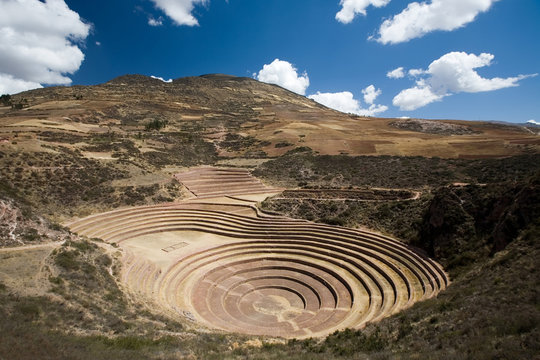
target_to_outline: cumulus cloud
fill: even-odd
[[[156,7],[160,9],[178,25],[195,26],[199,26],[198,20],[193,16],[192,12],[196,4],[197,5],[206,5],[208,2],[208,0],[151,0],[155,5]]]
[[[166,83],[172,83],[173,81],[173,79],[165,80],[164,78],[155,76],[151,75],[153,76],[150,76],[151,78],[159,80]]]
[[[375,7],[382,7],[387,5],[391,0],[341,0],[340,3],[341,9],[336,15],[336,20],[342,23],[347,24],[353,21],[357,14],[366,15],[366,8],[371,5]]]
[[[149,16],[148,20],[148,24],[151,26],[155,27],[162,26],[163,24],[163,18],[161,17],[157,18],[157,19],[151,16]]]
[[[275,59],[272,63],[264,65],[258,74],[253,74],[258,80],[267,83],[275,84],[283,87],[298,94],[305,95],[306,90],[309,86],[309,78],[306,72],[301,75],[299,75],[296,68],[291,63],[277,59]]]
[[[1,93],[14,93],[39,87],[43,84],[71,84],[71,79],[65,74],[72,74],[78,70],[84,58],[84,53],[78,48],[77,43],[84,40],[89,34],[90,26],[82,22],[78,14],[68,8],[64,0],[48,0],[44,2],[37,0],[1,0],[0,5],[0,65]]]
[[[354,96],[351,92],[345,91],[346,92],[330,93],[325,93],[317,92],[316,94],[310,95],[307,97],[321,104],[333,109],[346,113],[350,113],[357,114],[361,109],[360,102],[354,98]]]
[[[388,107],[385,105],[372,104],[366,109],[361,109],[358,113],[358,115],[367,116],[375,116],[380,113],[382,113],[388,110]]]
[[[417,77],[421,75],[426,73],[426,71],[422,69],[410,69],[408,72],[409,75],[413,77]]]
[[[327,107],[346,113],[350,113],[363,116],[373,116],[379,113],[385,112],[388,108],[387,106],[375,104],[371,103],[368,109],[362,108],[360,101],[354,98],[354,96],[351,92],[345,91],[344,92],[330,93],[324,93],[318,92],[307,97]],[[375,89],[372,84],[369,87],[363,90],[363,93],[367,89]],[[373,92],[369,92],[369,98],[371,101]],[[374,101],[378,95],[373,98]],[[366,93],[364,93],[364,97],[366,97]]]
[[[369,85],[369,86],[362,90],[362,92],[364,96],[364,101],[368,104],[373,104],[375,100],[382,92],[380,89],[376,89],[373,85]]]
[[[519,75],[514,77],[504,78],[497,77],[489,79],[481,77],[475,69],[491,65],[495,55],[484,53],[478,55],[461,52],[451,52],[444,55],[430,64],[427,70],[415,69],[408,71],[410,75],[416,78],[416,86],[402,91],[393,99],[393,104],[403,110],[414,110],[453,94],[463,92],[471,93],[492,91],[504,88],[519,86],[519,81],[529,77],[535,76],[538,74],[524,75]]]
[[[431,63],[426,73],[432,76],[429,81],[431,87],[438,92],[476,92],[491,91],[509,87],[513,87],[518,86],[518,81],[534,75],[519,75],[515,77],[486,79],[481,77],[474,69],[491,65],[494,55],[486,53],[483,53],[478,56],[474,54],[468,54],[464,52],[452,52],[443,56],[439,59]]]
[[[373,85],[370,85],[362,90],[364,101],[370,106],[367,108],[363,108],[360,101],[354,98],[354,95],[348,91],[333,93],[324,93],[318,92],[307,97],[330,108],[343,112],[366,116],[373,116],[387,110],[388,106],[374,104],[375,100],[382,92]],[[298,94],[305,95],[306,91],[309,86],[309,78],[306,72],[301,75],[298,74],[298,70],[289,62],[276,59],[271,63],[264,65],[262,69],[257,73],[252,74],[256,79],[263,82],[279,85]]]
[[[405,77],[404,67],[399,67],[387,73],[387,77],[391,79],[399,79]]]
[[[34,82],[17,79],[10,75],[0,73],[0,94],[13,94],[17,93],[31,89],[42,88],[41,84]]]
[[[479,13],[487,11],[496,0],[432,0],[428,2],[412,2],[402,12],[383,22],[379,29],[377,41],[384,44],[394,44],[408,41],[415,38],[421,37],[430,32],[438,30],[451,31],[464,26],[473,21]]]
[[[399,94],[394,97],[393,101],[393,105],[398,107],[402,110],[411,111],[427,105],[435,101],[439,101],[446,95],[442,94],[435,94],[429,86],[421,85],[415,87],[403,90]]]

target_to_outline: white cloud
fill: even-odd
[[[422,69],[410,69],[408,72],[409,75],[413,77],[418,77],[424,74],[426,74],[426,71]]]
[[[17,93],[31,89],[41,88],[42,86],[41,84],[34,82],[17,79],[10,75],[6,74],[0,73],[0,94],[13,94]]]
[[[101,42],[97,41],[95,42],[96,46],[101,46],[102,45]]]
[[[473,21],[479,13],[487,11],[496,0],[433,0],[420,3],[418,2],[412,2],[400,13],[384,21],[380,27],[377,41],[384,44],[394,44],[408,41],[415,38],[421,37],[430,32],[438,30],[451,31],[464,26]]]
[[[365,102],[370,105],[367,109],[362,108],[360,101],[355,99],[353,94],[347,91],[335,93],[324,93],[318,92],[307,97],[330,108],[343,112],[366,116],[372,116],[387,110],[388,106],[373,104],[374,100],[383,92],[371,85],[362,90]],[[298,94],[305,95],[306,90],[309,86],[309,77],[305,71],[302,75],[298,75],[297,69],[289,62],[276,59],[270,64],[264,65],[262,70],[257,74],[253,74],[254,77],[263,82],[279,85]]]
[[[158,18],[157,19],[151,16],[149,16],[148,20],[148,24],[151,26],[155,27],[162,26],[163,24],[163,19],[161,16]]]
[[[400,79],[404,77],[405,77],[404,69],[403,67],[399,67],[387,73],[387,77],[391,79]]]
[[[208,0],[151,0],[156,6],[158,8],[162,10],[168,16],[178,25],[197,26],[199,25],[198,20],[194,17],[192,13],[194,6],[199,4],[204,5],[208,4]]]
[[[1,0],[0,5],[0,68],[2,83],[2,93],[13,93],[39,87],[43,84],[71,84],[71,79],[65,75],[77,72],[85,56],[75,43],[85,39],[89,35],[90,26],[82,22],[78,14],[68,8],[64,0],[48,0],[44,2],[37,0]]]
[[[394,97],[393,101],[393,105],[398,107],[402,110],[411,111],[416,109],[427,105],[433,102],[441,100],[445,96],[433,93],[430,87],[424,86],[415,86],[415,87],[403,90],[399,94]]]
[[[364,101],[368,104],[373,104],[375,100],[382,92],[380,89],[376,89],[373,85],[369,85],[369,86],[362,90],[362,92],[364,96]]]
[[[389,107],[382,105],[371,104],[369,108],[367,109],[362,108],[359,100],[354,99],[354,96],[351,92],[345,91],[344,92],[332,93],[324,93],[318,92],[307,97],[327,107],[346,113],[350,113],[365,116],[373,116],[379,113],[386,111]]]
[[[537,121],[533,119],[529,120],[528,119],[527,123],[535,125],[540,126],[540,122]]]
[[[480,92],[497,90],[502,88],[518,86],[518,81],[534,75],[520,75],[515,77],[486,79],[481,77],[474,69],[491,65],[494,55],[486,53],[483,53],[478,56],[474,54],[468,54],[464,52],[452,52],[445,55],[431,63],[426,73],[432,76],[429,81],[431,87],[438,92]]]
[[[518,82],[526,78],[535,76],[538,74],[526,75],[519,75],[514,77],[502,78],[497,77],[489,79],[480,76],[475,69],[491,65],[494,55],[485,53],[478,55],[461,52],[451,52],[444,55],[430,64],[427,70],[415,69],[409,71],[410,75],[418,78],[414,87],[401,91],[393,100],[393,104],[400,107],[401,110],[413,110],[425,106],[430,103],[441,100],[443,97],[462,92],[472,93],[498,90],[503,88],[519,86]]]
[[[371,5],[375,7],[382,7],[387,5],[391,0],[341,0],[340,3],[341,9],[336,15],[336,20],[342,23],[347,24],[353,21],[353,20],[357,14],[366,15],[366,8]]]
[[[153,76],[150,76],[151,78],[159,80],[166,83],[172,83],[173,81],[173,79],[165,80],[164,78],[155,76],[151,75]]]
[[[388,110],[388,107],[385,105],[371,104],[368,109],[363,109],[359,111],[358,115],[367,116],[375,116],[380,113],[382,113]]]
[[[258,74],[253,74],[258,80],[267,83],[275,84],[283,87],[298,94],[305,95],[306,90],[309,86],[309,78],[305,71],[302,75],[298,75],[297,70],[291,63],[277,59],[276,59],[270,64],[265,64]]]
[[[355,114],[359,112],[361,108],[359,101],[355,99],[351,92],[345,91],[346,92],[332,93],[325,93],[317,92],[316,94],[310,95],[307,97],[321,104],[333,109],[346,113],[353,113]]]

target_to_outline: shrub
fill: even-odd
[[[61,277],[57,277],[51,276],[49,278],[49,282],[51,282],[53,284],[57,285],[61,285],[63,283],[63,279]]]
[[[330,225],[345,226],[345,224],[346,224],[344,219],[337,217],[325,217],[319,220],[322,221],[320,222]]]
[[[30,300],[24,300],[17,304],[16,304],[15,308],[19,313],[23,315],[24,318],[28,320],[32,320],[38,317],[41,313],[41,309],[39,305],[35,302],[29,299]]]
[[[75,248],[84,253],[96,248],[98,246],[86,240],[82,240],[84,241],[70,242],[69,245]]]
[[[275,148],[280,148],[292,146],[295,144],[285,141],[281,142],[279,142],[275,144]]]
[[[78,251],[75,250],[71,251],[63,250],[57,254],[55,258],[55,264],[60,267],[66,270],[77,270],[81,267],[78,262]]]
[[[41,237],[37,230],[33,228],[28,228],[22,236],[24,240],[29,241],[35,241],[40,239]]]
[[[155,119],[145,125],[145,130],[148,131],[152,131],[154,130],[159,131],[164,128],[168,125],[168,121],[166,120]]]
[[[365,334],[361,331],[357,331],[349,329],[339,332],[337,331],[327,337],[321,345],[325,349],[339,356],[350,356],[356,353],[363,352],[371,352],[383,350],[387,345],[387,341],[382,337],[378,331],[371,334]]]
[[[9,94],[5,94],[0,96],[0,103],[4,105],[5,106],[11,106],[12,104],[11,96]]]

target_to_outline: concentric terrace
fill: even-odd
[[[398,312],[416,302],[434,296],[448,285],[447,275],[439,265],[395,239],[369,232],[303,221],[263,213],[254,206],[257,201],[277,191],[266,187],[244,171],[205,168],[177,175],[195,195],[193,199],[180,203],[122,209],[81,219],[69,225],[73,231],[120,245],[124,253],[123,280],[130,290],[152,300],[170,314],[183,317],[210,328],[249,334],[300,338],[325,335],[339,329],[356,328]]]

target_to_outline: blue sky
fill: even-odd
[[[85,85],[102,83],[122,74],[141,74],[159,76],[165,79],[216,73],[254,77],[284,85],[284,77],[296,75],[300,85],[291,89],[326,104],[350,112],[387,117],[410,117],[525,122],[532,119],[540,122],[540,77],[534,75],[540,72],[540,2],[535,0],[431,0],[414,2],[406,0],[290,0],[67,0],[0,0],[0,53],[14,46],[5,34],[10,29],[24,41],[31,36],[24,18],[6,17],[9,12],[28,8],[27,15],[37,6],[39,16],[52,24],[65,22],[66,26],[61,26],[49,35],[62,37],[73,51],[59,60],[36,64],[29,62],[27,70],[22,68],[21,59],[0,55],[0,92],[54,84],[80,84]],[[341,22],[335,15],[345,7],[367,12]],[[387,72],[403,67],[403,78],[390,79]],[[385,19],[391,26],[384,38],[380,29]],[[179,15],[172,12],[171,5],[186,11]],[[48,32],[36,27],[34,37]],[[36,68],[43,68],[42,75],[34,74]],[[424,70],[411,75],[408,71],[412,69]],[[437,30],[444,25],[451,31]],[[52,45],[55,52],[65,50]],[[415,11],[422,15],[415,20]],[[47,36],[39,46],[48,42]]]

